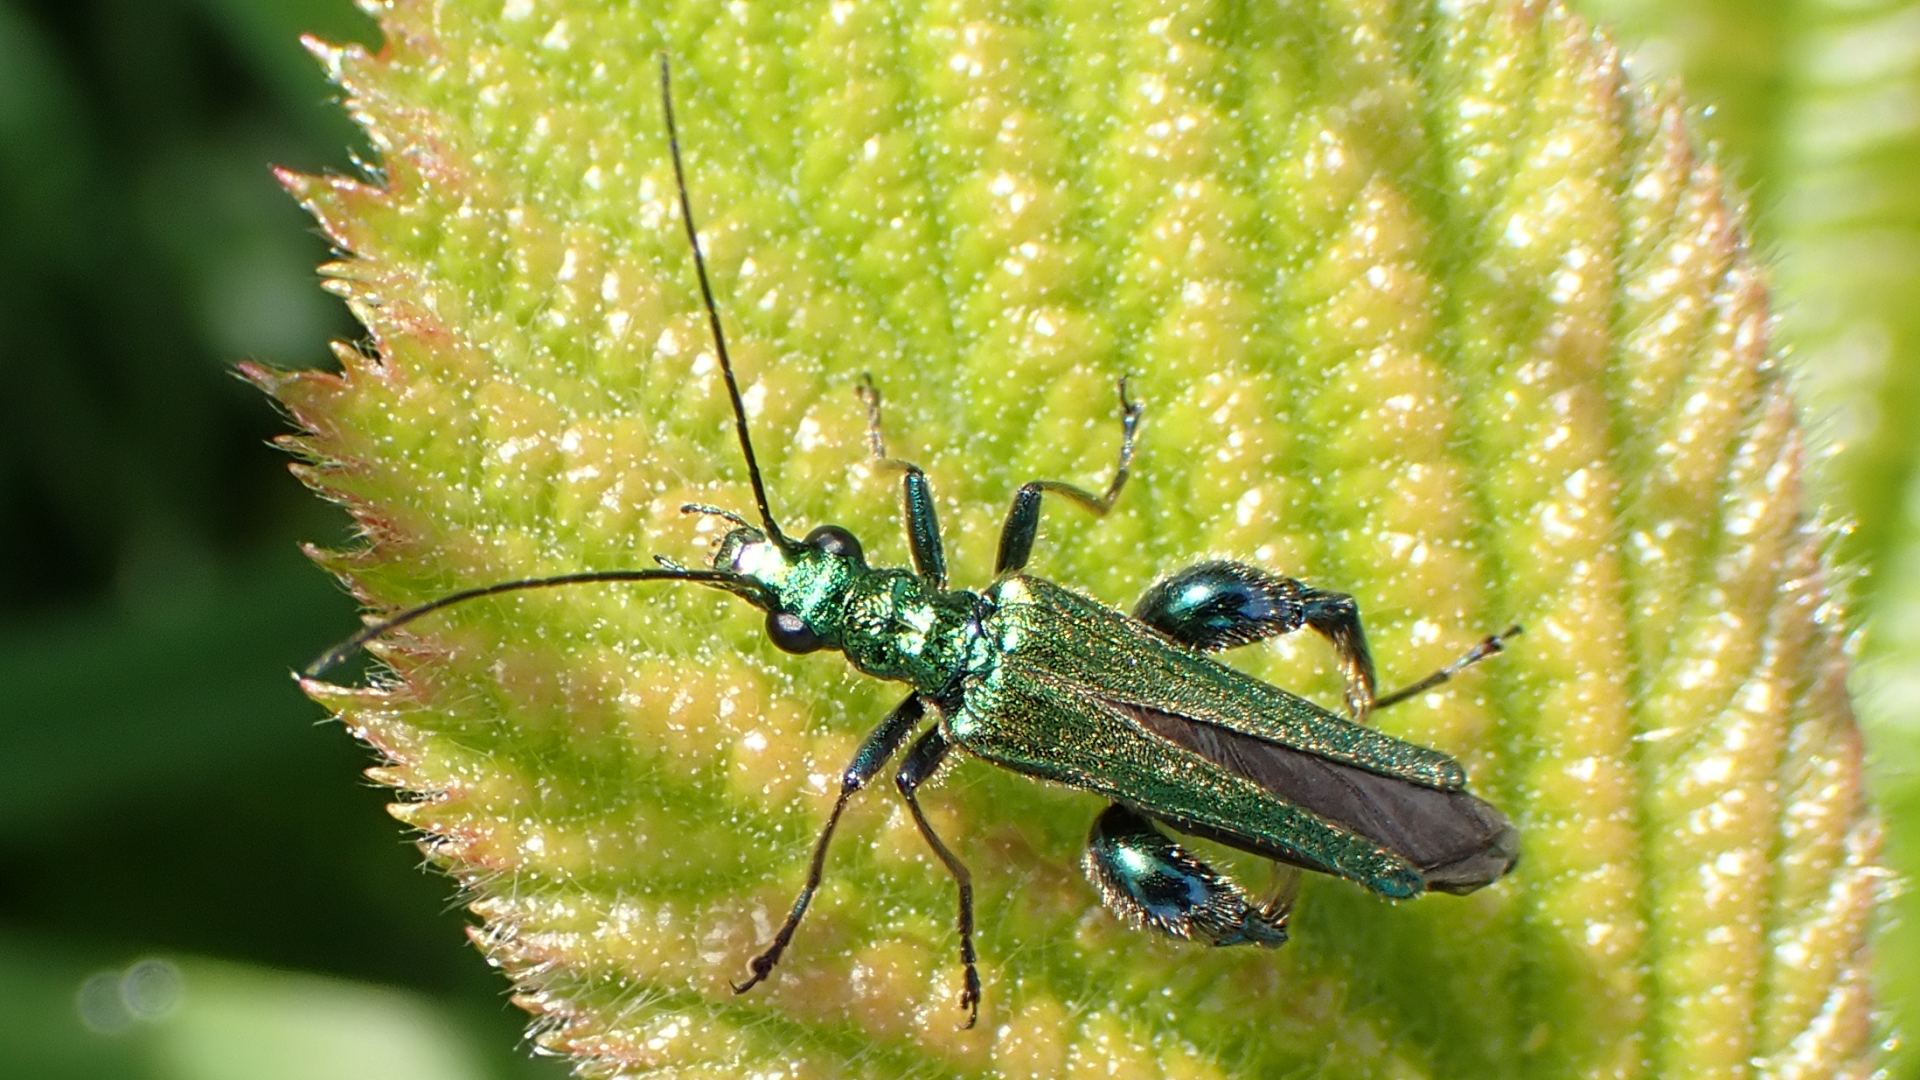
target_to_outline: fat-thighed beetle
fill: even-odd
[[[1455,759],[1364,726],[1370,712],[1416,697],[1500,649],[1519,627],[1486,638],[1459,660],[1403,689],[1381,696],[1354,599],[1240,563],[1209,560],[1153,584],[1129,615],[1025,571],[1048,494],[1105,516],[1125,486],[1142,409],[1120,383],[1121,441],[1114,477],[1100,496],[1061,481],[1032,481],[1017,490],[1000,537],[994,579],[982,592],[951,589],[929,480],[920,467],[887,457],[880,429],[880,396],[869,380],[861,384],[872,458],[903,476],[904,515],[913,569],[871,567],[850,531],[824,524],[795,541],[772,515],[694,223],[663,58],[662,97],[679,205],[759,521],[709,506],[684,507],[731,523],[707,570],[681,567],[593,571],[500,583],[453,594],[373,624],[318,659],[305,674],[316,677],[379,636],[454,604],[513,591],[594,582],[684,581],[728,591],[767,612],[767,632],[778,649],[797,654],[832,648],[867,675],[908,684],[909,693],[866,738],[848,764],[797,899],[737,993],[764,981],[779,963],[821,882],[830,841],[846,805],[912,740],[893,780],[921,834],[957,883],[963,1008],[972,1027],[980,999],[970,871],[930,826],[916,795],[954,750],[1032,777],[1095,793],[1112,802],[1093,823],[1082,864],[1106,907],[1128,923],[1213,945],[1285,943],[1293,889],[1263,902],[1162,833],[1161,825],[1298,868],[1346,878],[1389,898],[1474,891],[1504,876],[1516,862],[1519,833],[1497,808],[1465,791],[1466,775]],[[1304,628],[1328,639],[1346,680],[1346,718],[1218,662],[1210,654]]]

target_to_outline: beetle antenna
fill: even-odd
[[[661,54],[661,90],[670,152],[685,229],[691,247],[701,293],[734,414],[739,442],[746,462],[757,507],[768,537],[785,550],[797,546],[781,532],[771,513],[761,473],[750,438],[742,398],[727,348],[721,322],[698,237],[680,151],[671,93],[670,63],[666,54]]]
[[[516,580],[460,591],[412,608],[368,626],[358,633],[335,646],[305,668],[301,674],[307,678],[317,678],[378,637],[427,615],[466,601],[509,592],[585,583],[677,580],[708,584],[735,593],[763,606],[769,599],[762,587],[741,575],[720,571],[677,568],[667,569],[589,571],[543,578]]]

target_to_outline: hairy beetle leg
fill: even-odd
[[[1355,601],[1347,594],[1319,590],[1296,580],[1239,562],[1209,561],[1185,569],[1151,586],[1134,608],[1134,617],[1173,639],[1203,652],[1219,651],[1310,628],[1324,637],[1334,649],[1347,684],[1346,703],[1353,718],[1361,722],[1377,704],[1375,671]]]
[[[1104,494],[1097,497],[1082,488],[1059,481],[1038,480],[1027,483],[1017,491],[1002,529],[995,566],[996,576],[1023,569],[1029,560],[1038,531],[1043,494],[1050,493],[1066,497],[1097,517],[1104,517],[1112,508],[1129,476],[1139,422],[1145,407],[1127,394],[1127,379],[1123,376],[1118,384],[1122,421],[1122,438],[1115,474]]]
[[[870,375],[863,375],[855,390],[867,409],[869,455],[882,467],[904,473],[902,487],[903,507],[911,558],[916,574],[935,589],[947,588],[947,570],[942,540],[930,484],[923,470],[911,462],[890,457],[886,451],[881,429],[881,396]]]
[[[956,923],[964,968],[964,983],[959,1005],[969,1013],[964,1028],[972,1028],[977,1022],[981,988],[973,937],[974,923],[972,881],[970,871],[947,847],[932,828],[917,800],[917,788],[932,778],[952,747],[938,726],[928,730],[912,747],[895,778],[896,786],[905,800],[921,834],[955,880],[959,899]]]
[[[806,882],[771,944],[750,962],[751,977],[744,982],[731,984],[736,994],[745,992],[766,979],[777,965],[822,881],[828,846],[843,812],[852,795],[864,788],[894,755],[900,746],[925,717],[925,705],[918,694],[909,697],[888,714],[858,749],[843,774],[840,790],[828,821],[815,845]]]
[[[1521,633],[1524,628],[1516,624],[1498,634],[1490,635],[1477,644],[1458,660],[1414,683],[1381,698],[1374,703],[1374,708],[1383,708],[1401,702],[1447,682],[1462,670],[1504,650],[1506,642]]]
[[[1082,865],[1109,910],[1129,925],[1151,928],[1172,936],[1217,946],[1252,944],[1275,948],[1288,940],[1287,928],[1295,886],[1289,881],[1266,903],[1255,903],[1240,885],[1207,865],[1161,832],[1148,817],[1122,804],[1112,804],[1094,821]]]

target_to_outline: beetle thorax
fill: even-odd
[[[792,653],[827,648],[840,649],[856,667],[869,675],[908,683],[926,694],[939,693],[965,668],[980,637],[979,613],[983,600],[975,593],[937,589],[909,570],[867,567],[856,538],[835,526],[821,526],[802,543],[783,545],[750,527],[737,528],[725,538],[714,560],[715,569],[737,573],[764,588],[764,598],[754,601],[769,611],[769,632],[776,645]]]
[[[842,647],[849,660],[868,675],[911,683],[923,693],[933,694],[946,687],[967,663],[971,644],[980,633],[977,617],[980,598],[970,592],[936,590],[904,570],[875,569],[856,577],[846,595],[841,624]]]

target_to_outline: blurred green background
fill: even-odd
[[[419,868],[419,858],[360,771],[370,760],[296,691],[287,673],[353,624],[354,605],[298,553],[296,541],[343,538],[343,518],[302,491],[266,441],[287,427],[262,396],[232,375],[241,357],[292,366],[328,365],[327,339],[356,336],[343,307],[314,286],[327,246],[269,174],[268,163],[345,172],[362,143],[297,36],[378,42],[373,25],[343,0],[8,0],[0,5],[0,640],[0,1076],[23,1078],[513,1077],[566,1075],[558,1061],[530,1059],[503,982],[465,941],[449,881]],[[147,957],[168,958],[186,990],[165,1022],[75,1007],[90,976],[125,972]]]
[[[344,0],[0,0],[0,626],[0,1075],[11,1077],[408,1077],[416,1080],[564,1075],[560,1063],[530,1058],[503,983],[465,942],[450,883],[428,872],[359,772],[369,760],[297,693],[286,673],[352,624],[353,604],[297,553],[298,540],[344,540],[344,518],[300,490],[266,442],[286,424],[231,372],[243,357],[283,366],[327,366],[326,340],[356,336],[346,312],[313,284],[327,249],[266,167],[348,171],[362,143],[296,38],[302,32],[375,44],[377,31]],[[1862,572],[1855,613],[1874,616],[1858,680],[1897,867],[1920,840],[1920,419],[1920,2],[1861,0],[1592,0],[1587,8],[1615,22],[1640,74],[1684,77],[1737,187],[1753,200],[1758,243],[1778,257],[1784,332],[1826,461],[1821,497],[1853,524],[1836,557]],[[1883,944],[1882,977],[1894,1001],[1920,1000],[1920,934],[1897,926]]]

